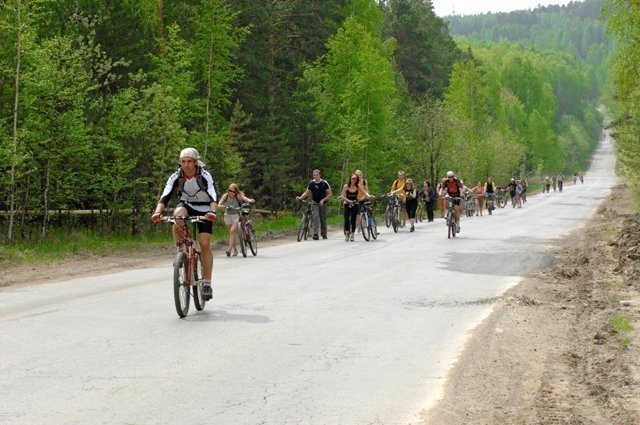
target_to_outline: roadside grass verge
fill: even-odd
[[[6,269],[11,266],[30,265],[37,265],[58,262],[73,258],[98,256],[119,255],[138,252],[147,252],[162,249],[173,244],[169,224],[149,225],[142,234],[135,236],[121,232],[107,234],[94,230],[76,227],[70,230],[52,229],[44,240],[40,239],[20,240],[0,243],[0,269]],[[294,234],[298,227],[300,218],[299,214],[287,213],[274,218],[262,218],[257,215],[252,217],[255,230],[259,238],[264,239],[284,237]],[[214,225],[213,234],[213,241],[228,241],[227,230],[222,218]],[[328,217],[328,224],[332,226],[342,223],[343,215],[333,214]]]

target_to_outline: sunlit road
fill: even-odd
[[[543,265],[550,242],[584,223],[615,182],[613,150],[609,141],[601,143],[583,185],[566,184],[564,192],[533,196],[523,209],[503,208],[490,217],[464,219],[459,237],[449,240],[442,220],[417,225],[415,234],[404,228],[397,235],[384,228],[377,242],[345,242],[341,234],[330,234],[329,240],[288,244],[262,249],[256,258],[228,258],[216,251],[214,301],[201,313],[192,308],[187,319],[178,319],[173,306],[171,258],[161,267],[0,291],[0,424],[310,424],[347,425],[420,423],[420,412],[438,397],[448,370],[472,329],[490,313],[494,301],[525,274]]]

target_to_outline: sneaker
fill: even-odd
[[[461,225],[456,225],[456,233],[459,233],[461,231],[460,226]]]
[[[203,298],[208,301],[212,299],[212,291],[211,282],[208,280],[202,280]]]
[[[345,241],[349,241],[350,237],[350,234],[347,232],[345,235]]]
[[[327,235],[322,235],[322,239],[325,240],[327,239]]]
[[[410,232],[414,232],[415,231],[414,226],[411,226],[410,231]]]
[[[312,239],[314,240],[318,240],[319,238],[320,237],[316,234],[314,235],[313,235]]]
[[[354,235],[352,232],[350,235],[350,241],[354,241]]]

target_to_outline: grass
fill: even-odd
[[[33,239],[10,242],[3,241],[0,245],[0,268],[6,268],[10,266],[43,264],[52,263],[79,256],[100,256],[157,250],[172,244],[170,227],[158,225],[147,227],[142,235],[134,236],[124,232],[107,234],[94,230],[77,227],[69,231],[58,229],[51,229],[45,240],[35,237]],[[297,229],[300,219],[299,214],[289,213],[272,218],[265,219],[256,214],[252,217],[255,230],[259,236],[285,235]],[[228,235],[225,223],[221,220],[213,226],[213,241],[228,240]],[[328,217],[329,225],[341,224],[343,219],[342,214],[333,214]]]
[[[621,333],[633,330],[633,327],[627,315],[622,314],[618,314],[609,321],[614,330],[617,334],[621,334]]]
[[[625,289],[629,287],[629,286],[626,282],[620,281],[614,281],[616,282],[612,282],[612,286],[616,288],[623,289]]]
[[[631,338],[621,335],[624,333],[633,330],[633,326],[630,321],[629,317],[623,314],[617,314],[610,320],[610,324],[615,332],[618,336],[617,340],[621,346],[625,348],[629,346],[631,342]]]

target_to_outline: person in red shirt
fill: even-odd
[[[460,221],[461,211],[460,204],[462,192],[464,186],[462,182],[458,179],[452,171],[448,171],[446,181],[442,183],[442,187],[445,197],[450,197],[455,198],[453,201],[455,218],[456,220],[456,232],[460,232]]]

